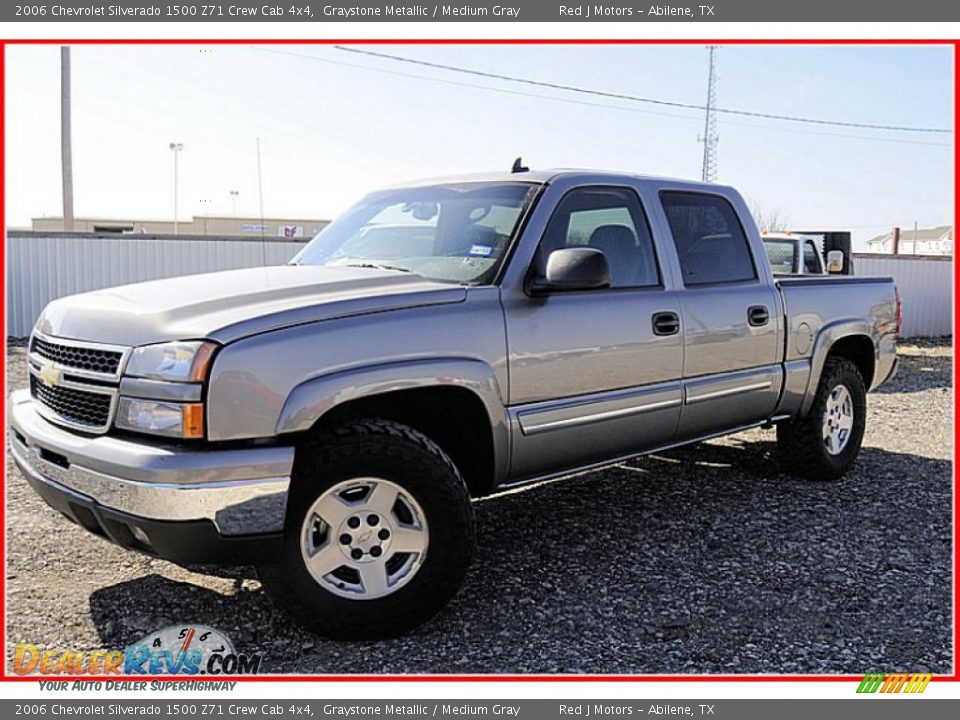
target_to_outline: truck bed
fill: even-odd
[[[824,360],[822,350],[852,331],[871,338],[875,365],[871,378],[865,378],[868,389],[872,389],[886,380],[893,368],[897,328],[897,299],[894,280],[889,277],[829,275],[825,276],[803,276],[775,279],[775,285],[779,290],[784,309],[784,346],[785,386],[781,410],[792,412],[796,410],[791,399],[809,401],[808,379],[818,377]]]

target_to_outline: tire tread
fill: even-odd
[[[291,557],[295,548],[285,548],[285,559],[256,568],[262,583],[273,599],[307,629],[327,637],[356,639],[390,637],[409,631],[442,609],[458,590],[474,553],[475,535],[473,509],[465,482],[453,462],[439,446],[416,429],[388,420],[369,418],[325,429],[306,439],[298,450],[289,504],[286,533],[288,542],[299,542],[302,504],[316,497],[316,490],[305,478],[317,477],[321,468],[363,457],[391,458],[432,478],[447,478],[432,486],[443,506],[451,536],[446,538],[444,552],[454,552],[450,566],[436,570],[428,593],[411,593],[417,578],[394,594],[375,600],[349,600],[325,603],[326,611],[320,614],[301,598],[302,589],[290,580]],[[375,603],[384,608],[372,619],[366,609]],[[419,572],[427,571],[426,563]]]
[[[823,446],[821,412],[829,393],[844,376],[852,375],[858,387],[853,389],[854,395],[865,396],[863,379],[856,365],[845,357],[828,357],[824,365],[812,407],[808,416],[777,425],[777,445],[782,467],[789,474],[816,480],[836,480],[843,476],[852,465],[859,450],[859,443],[862,439],[862,430],[859,437],[851,440],[857,444],[857,450],[847,462],[837,463],[829,459]],[[861,414],[865,407],[857,409]]]

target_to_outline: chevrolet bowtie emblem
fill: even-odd
[[[57,386],[61,380],[61,371],[51,364],[45,364],[40,368],[39,375],[44,384],[51,387]]]

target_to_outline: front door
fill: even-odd
[[[611,268],[612,287],[606,289],[556,293],[536,298],[521,292],[505,293],[504,300],[509,355],[510,399],[513,436],[512,479],[519,480],[553,470],[576,467],[669,442],[673,438],[680,412],[683,341],[677,296],[662,272],[646,214],[637,193],[627,186],[599,186],[574,189],[563,195],[545,229],[530,272],[541,276],[550,251],[572,246],[592,247],[603,251]]]

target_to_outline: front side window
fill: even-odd
[[[603,251],[610,268],[612,288],[620,288],[656,286],[660,284],[660,277],[652,238],[645,214],[635,193],[629,190],[618,188],[597,187],[573,190],[562,198],[549,222],[539,247],[535,261],[535,269],[542,277],[550,251],[568,247],[590,247]]]
[[[539,184],[518,183],[470,183],[389,190],[370,195],[326,227],[292,260],[293,264],[382,268],[414,272],[428,279],[461,284],[481,284],[491,282],[504,259],[524,213],[538,192]]]
[[[720,196],[693,192],[666,191],[661,193],[661,199],[677,251],[685,286],[756,280],[756,274],[748,242],[736,213],[730,203]]]

